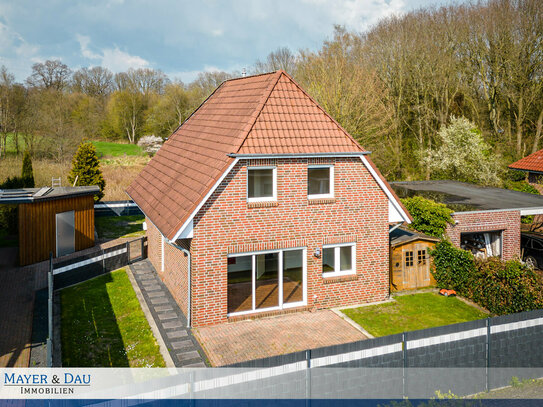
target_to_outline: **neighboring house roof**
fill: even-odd
[[[353,138],[283,71],[229,80],[220,85],[214,92],[168,139],[127,190],[128,194],[165,237],[172,240],[233,166],[240,155],[278,155],[329,154],[338,153],[363,155],[367,153]],[[380,174],[376,171],[390,194],[395,194]],[[398,206],[409,216],[407,210],[398,202]],[[374,164],[367,160],[375,171]]]
[[[509,168],[514,169],[526,171],[539,172],[543,173],[543,149],[531,154],[513,163],[508,166]]]
[[[29,203],[41,201],[45,201],[89,195],[94,195],[98,194],[100,190],[98,186],[79,186],[77,187],[57,187],[53,188],[49,187],[35,188],[7,189],[0,189],[0,204],[14,204]]]
[[[437,181],[422,181],[392,182],[391,185],[400,197],[422,196],[444,204],[454,211],[459,212],[502,210],[519,210],[522,215],[526,215],[543,214],[543,196],[506,189],[486,187],[462,182],[446,180],[439,180]]]
[[[414,231],[399,227],[393,230],[390,234],[390,243],[391,247],[395,247],[403,245],[412,242],[420,240],[432,242],[439,242],[438,238],[426,235],[419,232]]]

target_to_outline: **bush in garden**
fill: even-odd
[[[439,288],[455,289],[460,295],[467,295],[469,291],[469,282],[470,278],[476,271],[473,253],[455,247],[451,242],[445,240],[438,243],[430,253],[433,258],[434,269],[432,272]]]
[[[163,139],[160,137],[152,135],[148,135],[140,138],[137,145],[141,147],[143,151],[150,155],[153,155],[159,150],[163,143]]]
[[[100,192],[94,197],[95,201],[99,201],[104,195],[105,181],[101,172],[99,160],[97,156],[96,149],[92,143],[81,143],[72,161],[72,168],[68,177],[70,184],[73,184],[77,178],[76,186],[85,186],[98,185],[100,188]]]
[[[411,223],[411,227],[420,232],[435,237],[442,237],[448,224],[452,224],[453,222],[451,215],[453,211],[445,206],[446,205],[418,196],[402,199],[402,202],[413,217],[413,222]]]
[[[449,241],[444,241],[437,244],[431,252],[434,264],[433,274],[438,286],[442,288],[453,288],[458,294],[470,299],[494,314],[507,314],[543,308],[543,280],[541,276],[524,264],[517,260],[503,261],[497,257],[486,259],[475,259],[471,253],[455,247]]]

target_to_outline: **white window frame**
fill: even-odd
[[[307,170],[307,193],[308,199],[319,199],[334,198],[334,165],[308,165]],[[309,194],[309,169],[322,169],[325,168],[330,168],[330,193],[326,194]]]
[[[351,243],[331,244],[323,245],[322,258],[324,257],[324,249],[334,248],[334,272],[322,272],[322,277],[335,277],[339,276],[352,275],[356,274],[356,243],[352,242]],[[340,271],[340,248],[348,246],[352,247],[351,252],[351,259],[352,269],[348,270]],[[322,267],[322,260],[321,262],[321,269]]]
[[[246,187],[246,196],[247,202],[260,202],[277,201],[277,166],[247,166]],[[262,197],[250,198],[248,194],[249,192],[249,170],[268,170],[273,169],[273,197]]]
[[[278,286],[279,306],[266,308],[256,309],[255,298],[253,294],[252,299],[252,310],[227,313],[227,317],[242,315],[259,313],[298,307],[307,305],[307,247],[296,247],[292,248],[269,250],[227,254],[227,258],[231,258],[247,256],[252,256],[252,293],[254,294],[256,286],[256,280],[255,276],[256,270],[256,255],[272,253],[279,253],[278,260],[278,266],[281,276],[283,277],[283,253],[289,251],[302,250],[303,255],[302,264],[303,269],[302,274],[302,293],[303,300],[298,302],[288,303],[284,303],[283,292],[283,278],[280,278]]]

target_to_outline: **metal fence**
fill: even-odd
[[[234,364],[226,367],[265,368],[277,372],[276,381],[285,374],[285,386],[289,385],[287,376],[296,372],[316,368],[386,368],[391,370],[378,379],[380,386],[396,389],[401,397],[416,396],[424,386],[435,389],[446,389],[447,383],[456,383],[456,394],[471,394],[505,386],[510,383],[512,376],[522,377],[528,374],[541,377],[543,371],[543,309],[526,312],[444,326],[321,348]],[[353,382],[359,388],[361,379],[372,384],[376,378],[361,377],[353,381],[352,375],[365,369],[354,369],[346,383]],[[447,374],[438,379],[435,369],[441,369]],[[429,375],[420,374],[420,370],[431,368]],[[477,372],[466,375],[466,371]],[[335,376],[327,379],[336,381]],[[375,375],[379,369],[373,369]],[[409,371],[418,373],[410,375]]]
[[[140,260],[147,258],[147,237],[142,237],[109,248],[96,250],[90,253],[53,264],[53,256],[51,252],[50,257],[48,275],[48,327],[47,350],[47,367],[53,367],[54,325],[54,292],[58,290],[90,279],[107,273]]]

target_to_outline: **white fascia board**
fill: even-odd
[[[239,160],[239,158],[235,158],[231,164],[221,176],[219,179],[208,192],[198,205],[175,235],[171,241],[175,242],[176,240],[180,239],[182,235],[188,235],[189,233],[184,230],[187,229],[190,227],[190,233],[190,237],[192,237],[193,231],[193,220],[196,215],[201,208],[207,201],[229,173],[232,170]]]
[[[411,223],[410,219],[394,196],[386,186],[383,181],[376,172],[366,159],[364,155],[359,156],[368,170],[387,196],[389,200],[389,222],[399,222],[403,221],[407,223]],[[391,206],[395,210],[391,212]]]
[[[193,238],[193,219],[191,219],[189,223],[182,232],[179,237],[179,239],[189,238]]]

